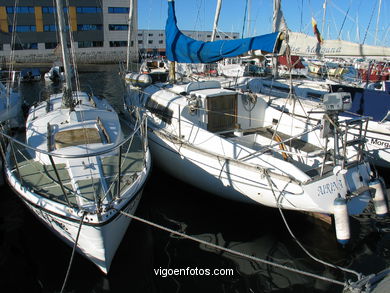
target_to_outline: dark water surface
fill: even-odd
[[[249,260],[184,239],[133,220],[116,254],[109,273],[106,277],[91,263],[79,255],[75,255],[65,292],[83,293],[114,292],[218,292],[240,293],[267,292],[341,292],[343,287]],[[309,258],[295,242],[287,231],[278,210],[259,206],[248,205],[224,200],[178,181],[154,166],[136,215],[175,230],[253,256],[341,281],[355,277],[324,266]],[[0,292],[60,292],[66,273],[72,250],[41,224],[7,186],[1,187],[0,204],[2,211],[0,219]],[[332,227],[302,214],[286,211],[285,214],[290,227],[302,244],[317,258],[366,274],[375,273],[390,266],[390,220],[377,218],[370,213],[352,219],[352,239],[346,247],[341,247],[336,241]],[[80,80],[82,84],[89,82],[96,95],[105,97],[119,110],[122,104],[123,86],[119,78],[117,66],[90,66],[80,69]],[[233,269],[233,276],[163,276],[154,274],[157,269],[188,269]],[[44,82],[22,85],[23,95],[28,103],[34,103]],[[389,184],[390,178],[386,170],[379,170]],[[52,86],[50,91],[59,90]]]

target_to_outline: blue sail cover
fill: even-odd
[[[227,57],[233,57],[241,55],[251,50],[260,50],[268,52],[274,52],[279,34],[279,32],[248,38],[233,40],[222,40],[211,42],[204,42],[195,40],[183,34],[178,28],[175,12],[174,1],[168,1],[168,18],[166,24],[166,53],[168,60],[183,63],[210,63],[215,62]]]

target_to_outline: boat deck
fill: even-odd
[[[54,164],[69,201],[73,205],[81,205],[114,197],[117,195],[117,186],[119,167],[119,156],[117,155],[101,156],[97,159],[101,175],[99,179],[94,176],[89,176],[91,179],[78,180],[77,179],[72,180],[69,170],[65,163]],[[42,164],[39,160],[32,158],[30,153],[24,147],[14,144],[15,156],[18,163],[17,168],[13,159],[11,159],[11,172],[22,181],[21,184],[26,188],[36,193],[62,203],[66,203],[66,199],[54,169],[52,165]],[[121,179],[120,183],[121,193],[129,187],[133,183],[145,166],[144,161],[144,153],[141,138],[137,135],[135,135],[131,144],[128,143],[122,146],[121,163]],[[132,130],[124,131],[125,135]],[[55,163],[57,159],[53,157]],[[89,161],[85,157],[84,161]]]
[[[292,139],[284,144],[295,149],[302,151],[306,153],[321,152],[322,148],[302,140],[298,138],[293,138],[286,134],[280,132],[276,132],[277,136],[282,140]],[[259,135],[271,140],[272,138],[275,143],[279,142],[278,141],[275,136],[273,136],[274,131],[267,127],[259,127],[243,131],[243,136],[252,135]],[[254,147],[254,141],[250,144],[246,143],[240,137],[236,137],[232,131],[227,133],[223,133],[223,136],[228,137],[232,140],[237,141],[250,147]]]

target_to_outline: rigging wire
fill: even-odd
[[[362,44],[364,44],[367,36],[368,31],[372,21],[376,5],[376,3],[373,7],[373,8],[370,18],[368,25],[366,29],[364,38]],[[377,4],[377,1],[376,2]]]
[[[242,28],[241,38],[244,38],[245,27],[247,14],[248,6],[248,0],[246,0],[245,3],[244,16]]]
[[[340,36],[345,23],[347,17],[350,9],[351,7],[352,2],[350,2],[350,4],[346,13],[343,20],[340,30],[339,29],[338,39],[340,39]]]

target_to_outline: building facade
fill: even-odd
[[[66,28],[72,32],[71,37],[68,41],[68,46],[72,44],[77,57],[77,61],[81,63],[115,63],[126,60],[129,27],[128,23],[129,17],[129,0],[69,0],[69,7],[64,7],[64,13],[66,21]],[[59,59],[58,39],[56,19],[56,9],[53,5],[53,0],[19,0],[17,7],[14,0],[0,0],[0,58],[4,59],[14,54],[16,62],[40,63],[52,62]],[[132,60],[138,60],[138,56],[155,55],[165,55],[165,30],[137,30],[138,17],[137,13],[137,1],[135,1],[132,29],[130,34],[131,42],[130,51]],[[182,31],[187,35],[195,39],[205,41],[210,40],[211,32]],[[222,38],[239,38],[238,33],[230,33]]]

